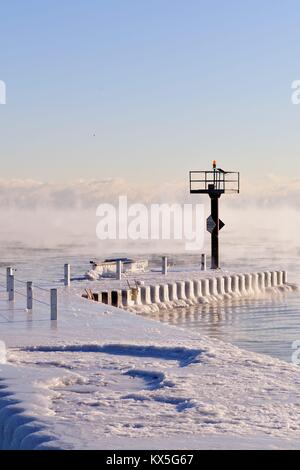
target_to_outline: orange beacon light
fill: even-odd
[[[216,160],[213,160],[212,163],[213,169],[216,169]]]

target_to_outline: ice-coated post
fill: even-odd
[[[9,287],[10,277],[13,273],[13,271],[12,267],[7,267],[6,270],[6,285],[7,291],[8,293],[10,289]]]
[[[116,278],[117,280],[121,280],[122,276],[122,262],[121,260],[117,260],[116,273]]]
[[[14,274],[11,274],[9,277],[9,292],[8,290],[9,297],[9,301],[14,301],[15,293],[15,288],[14,283],[15,285],[14,278]]]
[[[201,254],[201,269],[202,271],[206,271],[206,254]]]
[[[29,280],[26,284],[27,288],[27,308],[28,310],[32,310],[33,306],[33,283],[30,281]]]
[[[167,275],[168,269],[167,258],[168,257],[164,256],[162,258],[162,273],[163,275]]]
[[[58,289],[54,288],[50,290],[50,304],[51,316],[51,320],[57,320],[57,290]]]
[[[70,286],[70,264],[65,264],[64,267],[64,285],[68,287]]]

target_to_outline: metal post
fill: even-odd
[[[7,291],[8,293],[10,289],[9,288],[10,277],[13,273],[13,271],[12,267],[7,267],[6,270],[6,285]]]
[[[70,286],[70,264],[65,264],[64,267],[64,285],[68,287]]]
[[[51,320],[57,320],[57,310],[58,312],[57,305],[57,290],[58,289],[54,288],[50,290],[50,302],[51,316]]]
[[[219,196],[214,194],[210,194],[211,202],[211,216],[215,224],[215,226],[211,233],[211,269],[219,269],[219,203]]]
[[[26,284],[27,288],[27,308],[28,310],[32,310],[33,306],[33,283],[30,281],[29,280]]]
[[[9,293],[8,291],[9,297],[9,301],[14,301],[15,293],[14,278],[14,274],[11,274],[9,277]]]
[[[120,260],[117,261],[116,270],[116,278],[117,280],[121,280],[122,276],[122,261]]]
[[[201,269],[202,271],[206,271],[207,267],[206,266],[206,254],[201,254]]]
[[[162,259],[162,273],[163,275],[167,275],[168,271],[167,257],[165,256],[163,256]]]

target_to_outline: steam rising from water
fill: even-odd
[[[168,182],[158,185],[147,185],[138,182],[135,184],[129,183],[120,178],[96,180],[81,180],[65,183],[47,183],[31,180],[12,179],[8,180],[0,179],[0,207],[7,209],[35,209],[39,208],[68,209],[88,209],[102,202],[116,202],[119,195],[127,195],[130,201],[147,203],[160,202],[189,202],[195,200],[195,195],[189,195],[188,179]],[[238,197],[229,196],[231,206],[244,209],[245,207],[262,208],[269,208],[288,207],[293,209],[300,210],[300,178],[285,180],[274,175],[269,175],[254,184],[243,179],[241,183],[241,192]]]
[[[157,203],[204,203],[206,207],[206,214],[209,215],[209,197],[189,195],[188,181],[170,182],[159,187],[151,186],[132,185],[121,179],[108,179],[88,181],[81,180],[65,184],[44,183],[28,180],[0,180],[0,206],[1,226],[0,230],[1,256],[6,255],[11,250],[30,248],[72,250],[77,253],[92,252],[99,256],[115,252],[182,252],[185,244],[176,242],[105,242],[97,240],[95,231],[97,222],[95,213],[98,205],[102,203],[117,203],[119,195],[127,195],[129,202],[139,202],[144,204]],[[265,255],[295,257],[300,255],[300,243],[299,239],[300,227],[300,179],[283,182],[281,178],[270,175],[262,181],[254,186],[242,180],[242,191],[240,195],[221,197],[220,217],[226,224],[221,234],[222,242],[222,255],[229,260],[233,257],[246,258]],[[209,251],[209,240],[207,235],[205,251]]]

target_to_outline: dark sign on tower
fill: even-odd
[[[222,194],[229,193],[239,193],[240,189],[240,176],[239,172],[225,171],[221,168],[217,168],[216,160],[213,160],[212,165],[212,170],[208,171],[190,171],[190,193],[203,194],[208,194],[211,200],[211,214],[207,219],[207,229],[211,236],[211,269],[219,269],[219,232],[225,225],[219,218],[219,199]]]

